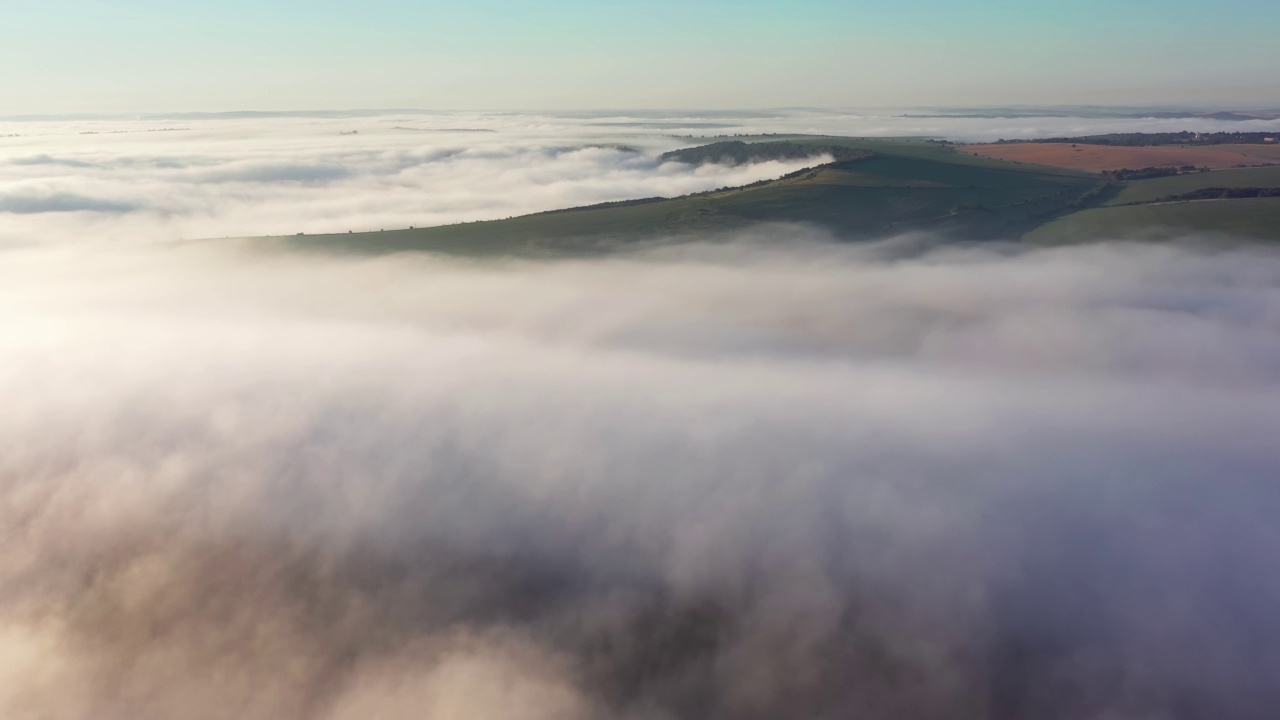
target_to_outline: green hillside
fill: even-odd
[[[915,229],[944,232],[953,237],[976,239],[1017,237],[1052,218],[1070,211],[1081,198],[1102,185],[1099,176],[1073,171],[1008,163],[961,154],[944,144],[919,139],[881,140],[811,136],[764,136],[736,141],[814,146],[817,150],[835,147],[857,152],[841,156],[854,158],[748,186],[669,199],[648,199],[542,213],[509,219],[429,228],[366,233],[298,236],[278,239],[295,246],[351,251],[427,250],[475,255],[500,254],[541,255],[606,251],[630,242],[732,230],[767,222],[807,223],[846,239],[872,239]]]
[[[1024,237],[1026,241],[1039,244],[1060,244],[1090,242],[1105,239],[1169,240],[1195,233],[1236,236],[1242,239],[1280,241],[1280,198],[1245,199],[1149,204],[1089,209],[1062,217],[1030,232]]]
[[[1135,203],[1155,202],[1167,197],[1181,195],[1209,188],[1280,188],[1280,166],[1269,166],[1183,174],[1128,182],[1115,197],[1105,204],[1113,206]]]

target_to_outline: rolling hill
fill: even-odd
[[[1212,188],[1233,189],[1280,189],[1280,166],[1225,170],[1207,173],[1192,173],[1127,182],[1119,193],[1107,201],[1106,205],[1115,206],[1136,203],[1155,202]]]
[[[1160,241],[1183,237],[1193,233],[1235,237],[1249,241],[1280,241],[1280,165],[1206,172],[1196,172],[1130,181],[1104,191],[1102,205],[1060,217],[1028,233],[1025,238],[1029,242],[1045,244],[1077,243],[1101,239],[1130,239]]]
[[[833,161],[771,181],[675,198],[650,198],[540,213],[509,219],[419,229],[274,238],[291,246],[352,252],[424,250],[472,255],[554,255],[605,252],[636,241],[686,238],[764,223],[802,223],[828,231],[839,239],[858,240],[880,238],[911,230],[935,231],[963,239],[1014,238],[1076,207],[1104,187],[1102,177],[1060,168],[1020,165],[956,152],[949,144],[917,139],[867,139],[815,136],[762,136],[715,143],[670,157],[674,161],[703,162],[728,155],[838,158]]]
[[[1062,217],[1028,233],[1024,239],[1035,244],[1067,244],[1119,239],[1151,241],[1166,241],[1194,234],[1235,237],[1242,241],[1280,241],[1280,197],[1156,203],[1089,209]]]

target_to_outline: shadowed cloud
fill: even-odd
[[[56,193],[45,195],[0,195],[0,212],[23,214],[88,212],[98,213],[128,213],[139,209],[138,205],[122,202],[89,197],[68,193]]]
[[[6,398],[0,476],[0,715],[68,718],[776,718],[1266,718],[1279,701],[1280,625],[1275,616],[1279,453],[1271,436],[1280,416],[1280,256],[1262,249],[1221,253],[1125,245],[1051,250],[935,247],[926,237],[858,248],[792,238],[785,251],[769,247],[766,231],[753,243],[692,246],[599,261],[467,263],[424,256],[363,259],[294,256],[206,246],[102,253],[66,247],[7,251],[0,272],[0,388]]]

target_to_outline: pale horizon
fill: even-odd
[[[0,27],[0,72],[6,89],[0,115],[133,112],[152,107],[164,112],[320,107],[544,108],[926,107],[948,105],[1280,105],[1280,82],[1274,75],[1274,29],[1280,26],[1280,6],[1255,0],[1233,0],[1208,12],[1194,2],[1038,3],[1032,7],[1000,0],[958,6],[937,0],[895,6],[877,2],[703,2],[693,6],[668,0],[608,6],[560,0],[534,6],[503,0],[466,5],[379,0],[354,6],[328,0],[302,5],[235,0],[214,5],[136,0],[15,0]]]

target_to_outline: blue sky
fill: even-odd
[[[5,0],[0,33],[0,116],[27,113],[366,107],[479,108],[683,108],[811,105],[843,107],[1012,104],[1173,104],[1280,105],[1279,3],[1260,0],[1227,0],[1212,4],[1187,0],[969,1],[870,2],[862,0],[684,0],[615,2],[476,0],[465,3],[329,0]]]

